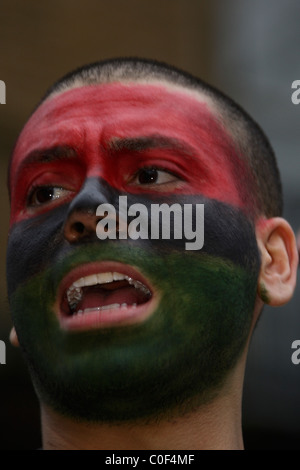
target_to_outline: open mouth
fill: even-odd
[[[118,263],[93,263],[75,269],[63,280],[59,292],[59,317],[62,328],[69,330],[97,328],[102,328],[134,323],[143,321],[153,311],[156,298],[148,282],[132,267]]]

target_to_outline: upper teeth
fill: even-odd
[[[120,281],[125,280],[131,285],[143,291],[146,295],[151,295],[151,293],[147,287],[139,281],[135,280],[128,276],[117,272],[105,272],[91,275],[81,278],[74,282],[67,291],[67,299],[71,310],[75,310],[81,299],[83,294],[82,287],[92,286],[110,283],[114,281]]]
[[[73,283],[74,284],[70,287],[80,288],[82,287],[108,283],[119,280],[123,280],[128,278],[128,276],[115,272],[106,272],[104,273],[95,274],[80,278],[80,279]]]

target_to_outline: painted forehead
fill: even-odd
[[[193,170],[193,164],[200,161],[203,169],[208,168],[214,175],[211,182],[210,198],[224,190],[230,197],[218,195],[218,197],[241,207],[250,208],[248,193],[251,178],[248,166],[238,154],[231,137],[222,125],[213,102],[207,97],[197,92],[189,91],[178,86],[153,83],[111,83],[105,84],[79,87],[68,90],[47,99],[36,111],[25,126],[16,145],[10,170],[10,186],[15,188],[23,166],[36,153],[46,152],[59,147],[76,149],[76,153],[95,168],[95,162],[100,168],[104,150],[108,150],[113,143],[137,139],[155,138],[156,142],[176,142],[177,149],[182,149],[183,153],[192,155],[190,172],[196,171],[197,167]],[[201,192],[201,187],[197,185],[197,192]]]
[[[160,131],[166,130],[182,136],[195,127],[198,133],[201,129],[210,133],[212,123],[215,131],[217,125],[219,137],[225,140],[230,140],[218,122],[212,101],[196,92],[190,92],[172,85],[146,84],[127,84],[114,83],[74,88],[49,98],[39,107],[26,124],[18,140],[13,157],[13,167],[17,166],[28,153],[49,143],[55,145],[55,139],[67,139],[67,135],[63,135],[64,130],[68,131],[68,125],[73,131],[69,138],[74,140],[76,130],[87,125],[97,126],[103,137],[107,134],[107,138],[122,137],[139,132],[151,133],[157,125]],[[127,123],[122,127],[125,118]],[[138,121],[138,129],[136,124],[134,120]],[[115,124],[120,123],[120,128]]]

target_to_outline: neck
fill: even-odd
[[[222,391],[214,401],[187,415],[172,420],[151,424],[123,424],[119,425],[87,423],[79,422],[58,414],[46,406],[42,406],[43,449],[48,450],[243,450],[243,444],[241,418],[241,386]]]

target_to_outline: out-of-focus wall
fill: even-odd
[[[288,220],[296,233],[300,227],[300,125],[300,105],[293,104],[291,98],[293,92],[292,81],[300,79],[299,45],[300,41],[300,3],[296,0],[254,0],[241,2],[240,0],[227,0],[220,3],[215,17],[215,29],[218,33],[215,38],[215,58],[212,68],[212,73],[217,85],[230,95],[256,119],[268,136],[275,151],[282,179],[284,198],[284,217]],[[261,448],[283,449],[300,448],[300,410],[297,397],[300,391],[300,365],[293,364],[291,358],[294,351],[291,346],[295,340],[300,340],[300,286],[298,282],[294,297],[290,303],[282,307],[266,307],[254,334],[250,350],[245,383],[244,406],[244,426],[248,444]]]

